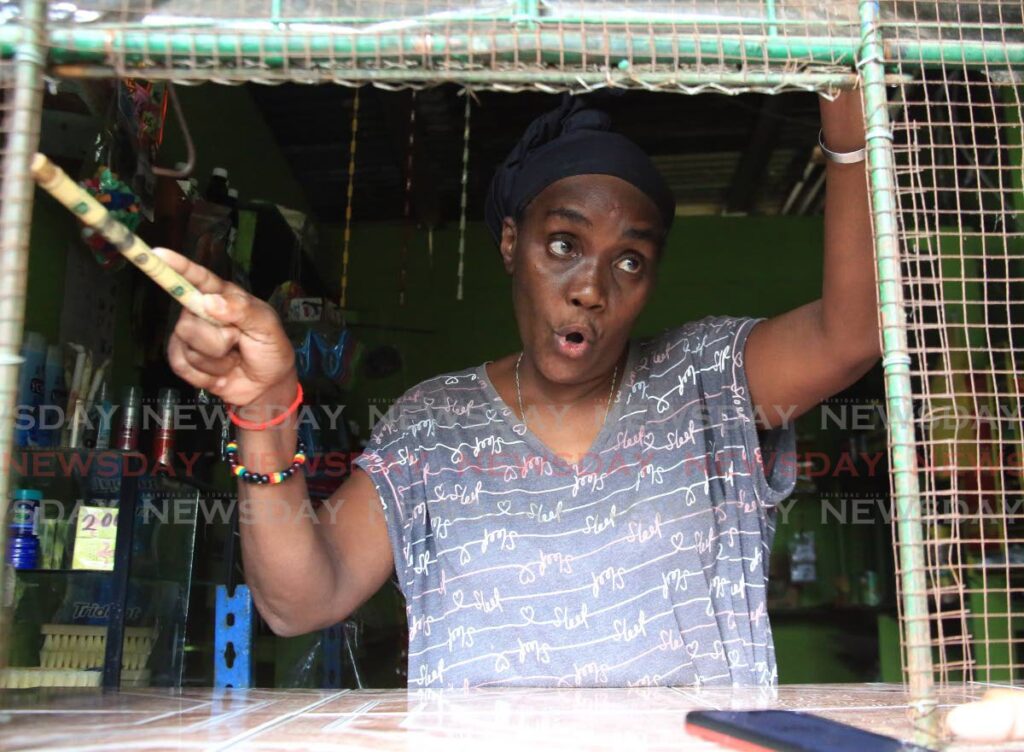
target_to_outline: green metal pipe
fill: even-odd
[[[1020,66],[1024,65],[1024,44],[1016,43],[941,41],[917,41],[911,42],[900,40],[885,45],[886,61],[898,61],[911,64],[918,63],[933,67],[939,67],[944,64],[973,65],[1004,65]]]
[[[30,171],[31,160],[38,148],[43,94],[43,73],[46,62],[45,40],[46,0],[22,0],[19,24],[22,32],[14,54],[14,87],[9,100],[11,107],[6,128],[2,159],[2,198],[0,202],[0,457],[8,459],[11,455],[21,345],[23,333],[29,250],[29,235],[35,186]],[[0,665],[5,665],[9,654],[11,610],[0,606]],[[0,475],[0,520],[7,520],[10,474],[5,470]],[[4,591],[14,584],[5,576],[0,578],[0,605],[12,602],[13,594]],[[0,526],[0,550],[6,551],[7,524]]]
[[[862,43],[858,64],[862,74],[871,207],[875,242],[878,293],[883,341],[883,363],[888,409],[894,496],[898,517],[898,546],[909,688],[916,715],[916,727],[926,735],[935,735],[936,720],[929,612],[921,515],[921,507],[914,427],[910,364],[901,282],[894,160],[879,29],[877,0],[861,0]]]
[[[80,27],[52,28],[49,34],[50,59],[55,62],[106,62],[112,49],[131,62],[239,58],[281,66],[286,59],[321,61],[343,59],[354,61],[418,57],[431,60],[483,61],[539,60],[553,65],[626,61],[641,64],[649,62],[671,63],[717,60],[853,64],[859,44],[857,37],[808,37],[752,35],[667,35],[634,34],[600,27],[592,32],[545,29],[542,25],[539,29],[511,28],[498,33],[433,34],[425,30],[403,33],[352,33],[296,31],[283,27],[256,31],[238,31]],[[1024,66],[1024,44],[969,42],[902,41],[886,48],[886,61],[912,61],[934,66],[952,60],[970,65],[1001,64]],[[0,25],[0,57],[12,57],[19,33],[16,26]]]
[[[470,8],[403,16],[401,20],[419,28],[485,20],[513,25],[518,23],[561,24],[601,28],[628,25],[640,26],[721,27],[725,26],[766,27],[770,36],[780,27],[803,29],[834,27],[837,21],[798,16],[779,18],[777,11],[777,0],[764,0],[764,13],[760,15],[740,15],[710,12],[634,11],[585,11],[542,8],[538,0],[511,0],[503,7]],[[340,25],[372,29],[376,25],[394,22],[396,18],[389,16],[346,15],[286,16],[282,13],[283,0],[271,0],[270,17],[216,18],[163,17],[164,24],[193,27],[207,27],[243,22],[250,24],[269,20],[272,24],[299,24]],[[883,25],[885,29],[907,29],[912,38],[922,24],[914,19],[888,19]],[[132,26],[152,30],[154,25],[135,23],[90,23],[91,28],[128,28]],[[982,22],[956,24],[959,32],[994,28],[994,24]],[[852,18],[847,22],[851,30],[856,27],[856,21]]]
[[[137,21],[89,23],[89,28],[108,30],[126,30],[130,29],[151,31],[155,29],[209,29],[218,27],[240,29],[243,25],[252,27],[256,24],[290,25],[295,24],[360,28],[362,33],[372,34],[375,25],[395,22],[393,17],[345,16],[299,16],[282,14],[283,0],[271,0],[270,16],[266,18],[235,18],[213,17],[201,18],[165,16],[158,27],[153,24]],[[483,8],[478,10],[472,9],[418,16],[410,16],[403,19],[410,23],[410,30],[414,31],[435,26],[449,27],[458,23],[486,21],[512,23],[517,19],[504,9]]]
[[[105,60],[112,49],[133,59],[245,58],[279,64],[285,58],[312,59],[384,59],[401,56],[462,61],[496,58],[503,61],[537,59],[547,62],[576,63],[626,60],[635,63],[731,58],[738,62],[748,59],[853,64],[857,40],[754,36],[671,37],[617,33],[512,29],[497,33],[439,35],[426,33],[346,34],[268,30],[259,32],[176,31],[153,31],[85,28],[55,28],[50,30],[51,59],[58,62],[81,62]],[[11,45],[13,31],[0,26],[0,51],[6,55]]]
[[[765,14],[769,27],[768,34],[772,37],[778,36],[778,22],[776,10],[775,0],[765,0]]]
[[[522,23],[530,25],[535,24],[541,20],[541,16],[539,0],[516,0],[514,14],[512,20],[517,23]]]
[[[811,23],[803,19],[794,19],[787,21],[772,18],[769,12],[762,16],[744,16],[708,13],[689,13],[685,14],[666,12],[653,13],[641,11],[610,13],[595,11],[587,13],[547,11],[541,18],[542,22],[549,25],[556,23],[574,25],[588,24],[598,26],[632,24],[636,26],[659,26],[670,25],[682,27],[705,26],[765,26],[777,23],[806,27]],[[764,0],[770,5],[774,5],[774,0]]]

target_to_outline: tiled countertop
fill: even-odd
[[[804,710],[881,733],[909,739],[906,695],[901,687],[888,685],[785,685],[775,690],[713,688],[591,689],[514,689],[422,694],[395,690],[274,690],[150,689],[103,693],[97,690],[12,690],[0,694],[0,750],[216,750],[443,750],[472,749],[478,752],[505,750],[611,750],[625,752],[642,749],[703,752],[720,748],[684,734],[684,713],[695,708],[741,709],[780,708]],[[942,693],[940,703],[945,706],[980,697],[985,687],[974,686]],[[998,749],[1024,750],[1024,745],[1000,745]],[[998,748],[974,745],[964,749],[993,750]]]

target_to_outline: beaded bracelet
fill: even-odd
[[[299,470],[306,462],[305,445],[300,439],[297,444],[297,448],[291,465],[284,470],[267,474],[254,473],[237,462],[238,444],[234,439],[225,445],[225,457],[233,474],[241,480],[249,483],[261,485],[276,485],[284,482]]]

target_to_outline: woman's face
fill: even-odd
[[[575,384],[611,370],[627,343],[633,324],[653,289],[663,229],[655,204],[636,187],[614,176],[588,175],[562,179],[549,186],[531,201],[519,222],[505,219],[501,248],[506,270],[513,275],[513,294],[516,319],[527,354],[546,379],[563,384]]]

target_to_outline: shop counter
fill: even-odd
[[[683,723],[688,710],[781,708],[806,711],[859,727],[906,739],[911,737],[907,694],[902,686],[880,684],[784,685],[775,690],[746,688],[510,689],[429,692],[394,690],[142,689],[116,691],[43,689],[0,692],[0,749],[5,750],[205,750],[459,750],[607,750],[618,752],[636,750],[709,751],[721,748],[686,734]],[[986,687],[975,685],[943,691],[939,696],[941,713],[953,704],[980,697]],[[967,750],[992,750],[998,747],[964,746]],[[1024,750],[1024,743],[997,748]]]

